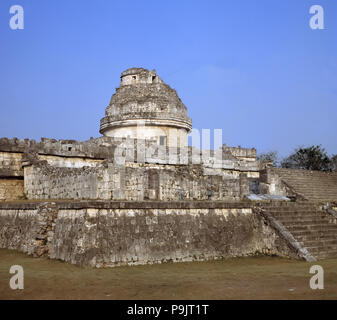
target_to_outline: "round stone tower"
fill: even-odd
[[[156,139],[159,145],[174,146],[187,146],[188,142],[188,133],[190,132],[192,125],[191,119],[187,116],[187,109],[178,96],[176,91],[166,84],[158,76],[155,70],[150,71],[142,68],[131,68],[121,73],[121,77],[120,86],[112,96],[109,105],[106,109],[105,113],[105,117],[101,119],[100,128],[100,133],[106,136],[115,137],[125,137],[145,139]]]

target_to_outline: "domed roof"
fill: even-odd
[[[145,71],[145,72],[149,72],[149,70],[142,68],[141,68],[134,67],[130,68],[126,70],[121,73],[121,77],[128,75],[138,74]]]
[[[180,128],[184,128],[189,132],[191,128],[191,120],[187,115],[187,109],[179,97],[176,91],[162,81],[157,75],[155,70],[150,71],[143,68],[130,68],[121,73],[121,82],[120,86],[112,96],[109,105],[106,109],[105,116],[101,121],[100,133],[104,133],[107,129],[118,126],[127,125],[125,121],[141,119],[143,120],[150,119],[152,120],[159,119],[158,125],[166,125]]]

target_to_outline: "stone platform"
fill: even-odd
[[[318,203],[308,202],[299,203],[270,201],[261,202],[239,201],[235,202],[209,201],[96,201],[28,201],[0,203],[0,247],[17,250],[36,256],[42,256],[65,261],[82,266],[103,267],[185,261],[196,261],[258,255],[271,255],[312,261],[316,259],[336,256],[336,219],[331,215]],[[306,224],[301,225],[302,218],[306,220]]]

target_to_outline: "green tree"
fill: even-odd
[[[305,148],[301,147],[297,148],[291,155],[281,161],[281,167],[286,168],[300,169],[313,170],[327,171],[331,169],[331,161],[326,153],[325,149],[320,146],[322,145],[315,145]]]
[[[261,153],[257,156],[257,160],[258,160],[265,163],[271,163],[272,168],[273,167],[277,167],[278,165],[278,155],[277,151],[272,151],[265,153]]]
[[[332,156],[331,156],[330,161],[331,163],[330,162],[330,167],[332,171],[337,171],[337,154],[336,154]]]

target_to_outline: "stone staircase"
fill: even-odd
[[[263,210],[273,217],[287,229],[299,244],[307,250],[317,260],[322,259],[337,258],[337,215],[335,216],[329,213],[319,205],[316,203],[303,201],[305,202],[301,202],[272,204],[273,203],[263,205]]]
[[[337,172],[326,172],[316,171],[302,170],[286,169],[278,168],[273,170],[281,179],[288,186],[296,193],[302,195],[305,199],[313,201],[326,200],[337,201]]]

